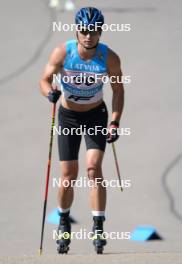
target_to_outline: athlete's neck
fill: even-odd
[[[84,58],[82,59],[88,60],[92,58],[93,57],[94,57],[96,51],[96,47],[91,49],[84,48],[84,46],[82,46],[79,42],[78,44],[78,52],[81,58]]]

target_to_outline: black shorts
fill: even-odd
[[[83,112],[79,112],[67,109],[60,105],[58,112],[58,143],[59,157],[61,161],[70,160],[77,160],[81,141],[82,135],[84,135],[87,151],[89,149],[99,149],[105,152],[106,142],[107,127],[108,117],[108,112],[106,106],[103,101],[99,106],[88,111]]]

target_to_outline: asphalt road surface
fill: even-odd
[[[181,192],[182,180],[181,174],[182,168],[182,136],[181,113],[182,107],[181,100],[182,92],[181,85],[182,37],[181,33],[182,23],[181,12],[182,4],[180,0],[150,0],[75,1],[76,8],[91,5],[100,8],[105,16],[106,23],[131,24],[131,32],[114,32],[108,31],[103,33],[102,40],[120,55],[123,73],[131,76],[131,84],[125,84],[125,106],[121,123],[122,128],[130,128],[131,136],[122,135],[117,142],[116,147],[122,178],[131,182],[131,188],[125,188],[122,194],[118,188],[108,188],[105,232],[132,232],[136,227],[145,225],[154,227],[162,239],[153,241],[141,242],[125,239],[109,239],[103,256],[97,256],[89,239],[76,239],[72,241],[69,256],[57,256],[55,241],[51,235],[56,225],[46,223],[43,249],[44,253],[41,258],[36,256],[40,241],[41,224],[51,119],[51,104],[40,95],[38,83],[43,67],[47,60],[52,49],[60,43],[75,37],[75,32],[52,32],[52,21],[74,24],[74,12],[63,11],[49,8],[48,1],[38,1],[16,0],[14,1],[0,1],[0,24],[1,34],[0,63],[1,67],[0,80],[0,204],[0,263],[105,263],[144,263],[173,264],[182,263],[182,255],[178,252],[182,251],[182,196]],[[85,228],[89,232],[92,226],[92,219],[89,205],[88,188],[82,188],[75,189],[75,198],[71,214],[78,223],[73,225],[73,230],[78,231]],[[54,140],[52,165],[47,213],[48,215],[57,206],[56,199],[57,188],[53,187],[52,182],[53,178],[58,178],[60,174],[56,136]],[[117,178],[111,146],[107,145],[103,168],[105,179],[111,180]],[[85,146],[83,140],[80,152],[80,168],[79,177],[86,178],[85,155]],[[107,84],[104,89],[105,100],[111,114],[111,87]]]

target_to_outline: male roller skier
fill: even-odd
[[[121,80],[122,74],[119,56],[107,46],[99,42],[102,31],[102,27],[95,27],[96,24],[100,26],[104,25],[104,18],[100,10],[93,7],[86,7],[79,10],[76,15],[75,22],[78,26],[76,34],[76,40],[72,40],[60,45],[54,49],[46,66],[40,82],[41,93],[48,98],[50,102],[56,103],[61,94],[61,103],[59,107],[58,118],[58,123],[61,129],[68,128],[68,129],[86,126],[87,129],[96,127],[107,128],[108,118],[107,108],[103,100],[103,78],[95,78],[98,76],[119,77]],[[71,227],[69,217],[70,210],[73,200],[74,191],[71,185],[72,180],[76,180],[78,173],[78,158],[81,136],[75,133],[65,135],[61,132],[58,136],[58,146],[61,170],[61,183],[68,179],[70,186],[66,187],[62,183],[58,191],[58,207],[60,218],[60,224],[58,228],[62,233],[66,232],[71,233]],[[117,129],[119,125],[124,103],[124,89],[121,82],[111,82],[112,92],[112,119],[109,126],[109,133],[86,133],[84,136],[87,150],[86,153],[86,159],[88,178],[94,181],[97,177],[103,180],[102,169],[102,164],[106,143],[111,143],[118,139]],[[105,219],[106,195],[106,189],[101,182],[90,189],[90,199],[93,218],[93,233],[102,235],[103,231],[103,222]],[[61,238],[57,241],[59,245],[58,252],[63,253],[67,252],[70,239]],[[106,242],[101,236],[96,236],[93,242],[96,248],[101,251]],[[53,79],[53,74],[61,74],[61,92],[52,85]],[[70,77],[66,82],[64,76]],[[86,77],[80,75],[84,73]]]

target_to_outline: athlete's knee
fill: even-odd
[[[87,172],[89,180],[95,180],[97,178],[102,178],[102,169],[100,164],[95,165],[97,164],[92,165],[94,164],[90,165],[88,165],[87,168]]]
[[[62,169],[61,178],[61,182],[63,186],[67,188],[67,187],[74,186],[74,181],[76,181],[77,175],[77,169],[75,172],[75,168],[72,166],[67,167]]]

